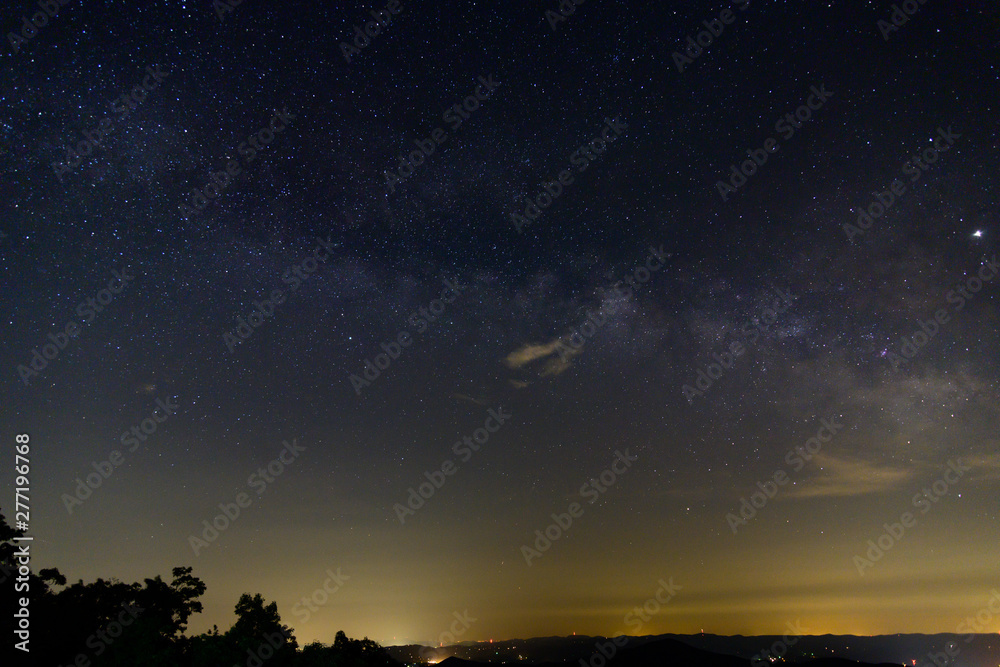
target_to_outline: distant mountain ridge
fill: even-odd
[[[613,653],[610,647],[606,647],[606,652],[612,656],[604,661],[599,660],[586,662],[593,667],[751,667],[751,660],[744,658],[711,652],[696,648],[677,640],[668,638],[656,640],[631,648],[626,644]],[[811,667],[877,667],[869,664],[836,658],[823,658],[802,663]],[[475,667],[488,664],[451,656],[439,663],[439,667]],[[563,665],[567,667],[573,666],[572,661],[563,663],[541,663],[547,666]]]
[[[756,667],[770,663],[765,650],[784,657],[786,662],[809,662],[812,667],[857,667],[858,662],[873,665],[883,664],[929,667],[990,667],[1000,664],[1000,634],[961,635],[942,633],[938,634],[902,634],[871,636],[836,635],[808,635],[786,638],[780,635],[749,636],[691,635],[665,635],[611,638],[579,635],[543,637],[485,642],[466,642],[439,648],[414,645],[387,647],[390,655],[401,662],[412,663],[421,661],[421,654],[443,661],[451,657],[459,659],[448,663],[453,667],[473,667],[458,660],[476,663],[518,662],[557,667],[602,667],[613,664],[617,667],[643,667],[661,659],[656,667],[675,664],[704,664],[713,667],[751,667],[750,660],[757,657]],[[955,656],[946,654],[949,649]]]

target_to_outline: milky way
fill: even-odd
[[[32,435],[34,565],[60,568],[71,581],[113,576],[132,582],[190,564],[209,587],[192,631],[228,626],[238,594],[256,591],[273,600],[302,643],[345,632],[387,643],[435,640],[457,612],[477,618],[462,640],[626,631],[624,616],[672,577],[678,592],[639,632],[779,633],[796,618],[812,633],[948,632],[985,603],[996,580],[999,464],[997,327],[997,7],[929,1],[900,21],[892,3],[673,2],[395,3],[372,5],[219,3],[125,3],[107,9],[69,1],[32,36],[8,43],[0,89],[0,265],[6,278],[2,442]],[[325,580],[328,569],[347,575],[328,602],[304,619],[291,610]],[[24,3],[8,10],[3,31],[15,31],[38,7]],[[914,516],[903,537],[883,536],[908,511]],[[244,493],[238,519],[212,522]],[[9,520],[14,474],[0,475]],[[87,482],[106,460],[113,472]]]

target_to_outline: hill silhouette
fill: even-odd
[[[781,635],[722,635],[700,633],[692,635],[669,634],[617,637],[578,635],[512,639],[487,642],[466,641],[443,647],[428,647],[417,645],[400,645],[387,647],[387,652],[400,663],[421,663],[421,657],[431,651],[440,658],[452,656],[478,664],[519,663],[536,667],[611,667],[607,654],[624,661],[624,652],[659,643],[656,649],[647,649],[654,657],[657,652],[668,654],[671,660],[695,659],[688,649],[697,649],[711,654],[740,659],[744,667],[756,656],[759,660],[757,665],[767,667],[767,650],[783,652],[785,663],[840,666],[859,664],[934,667],[947,646],[958,647],[965,665],[1000,665],[1000,635],[989,633],[959,635],[952,633],[926,634],[895,634],[866,636],[825,634],[821,635],[799,634],[784,649],[780,648],[789,637]]]
[[[477,665],[482,664],[476,662],[452,656],[438,663],[442,667],[474,667]]]
[[[605,646],[605,653],[595,651],[590,660],[584,659],[573,659],[562,661],[530,662],[535,667],[581,667],[581,661],[594,667],[752,667],[751,659],[700,649],[673,638],[656,639],[634,646],[619,647],[610,640],[600,641],[604,638],[597,638],[598,642]],[[839,658],[824,657],[794,663],[806,667],[900,667],[895,663],[868,663]],[[488,667],[492,663],[470,660],[452,656],[438,664],[442,667]],[[605,659],[605,655],[611,651],[615,650],[610,659]],[[588,637],[584,640],[590,641],[595,638]],[[526,643],[531,640],[515,640]],[[550,642],[558,638],[547,638]]]
[[[615,667],[662,667],[666,665],[681,667],[750,667],[750,661],[742,658],[711,652],[696,648],[675,639],[661,639],[636,647],[625,646],[609,663]]]

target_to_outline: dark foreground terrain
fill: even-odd
[[[776,635],[756,636],[726,636],[701,634],[609,638],[584,636],[552,637],[490,642],[469,642],[436,648],[413,645],[389,647],[387,651],[396,660],[407,663],[434,661],[447,663],[447,667],[469,667],[481,663],[529,663],[543,667],[626,667],[706,665],[713,667],[761,667],[773,661],[807,663],[815,667],[833,667],[840,665],[902,664],[911,667],[990,667],[1000,664],[1000,635],[990,634],[903,634],[862,637],[849,635],[789,636]]]

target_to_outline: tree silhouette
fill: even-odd
[[[266,660],[268,665],[275,667],[293,664],[298,646],[290,628],[282,624],[276,602],[266,604],[262,596],[244,593],[239,599],[235,607],[237,619],[232,628],[226,633],[225,637],[231,646],[235,647],[241,659],[248,661],[255,657],[260,660]]]
[[[87,663],[93,667],[213,667],[235,665],[278,667],[400,667],[379,644],[366,638],[355,641],[339,630],[332,646],[314,642],[300,650],[290,627],[282,624],[276,602],[267,603],[260,594],[243,593],[235,605],[236,622],[223,634],[216,628],[195,637],[184,636],[191,615],[202,612],[201,597],[207,588],[190,567],[175,567],[169,584],[158,576],[133,583],[101,578],[87,584],[80,580],[70,585],[58,569],[46,569],[26,575],[31,616],[31,657],[33,664],[44,667]],[[9,624],[21,594],[7,595],[18,576],[15,538],[24,534],[10,526],[0,512],[0,583],[6,593],[0,597],[0,610]]]
[[[311,643],[304,648],[299,656],[298,666],[303,667],[399,667],[398,663],[390,657],[384,648],[366,637],[361,640],[349,639],[343,631],[338,631],[333,644],[328,646],[318,642]]]

